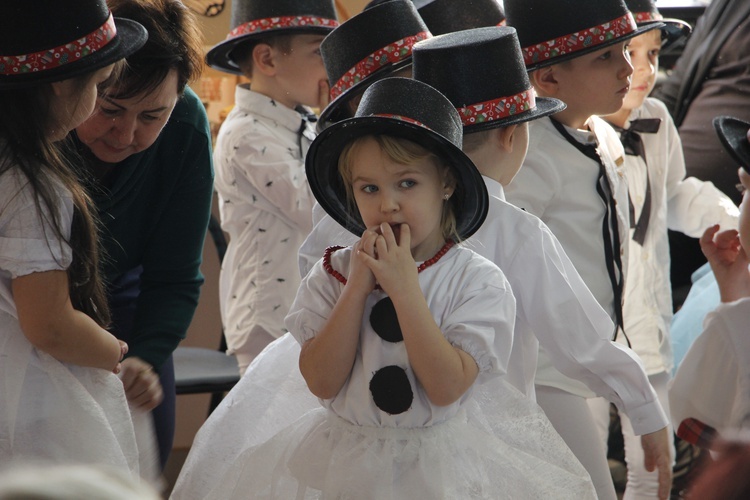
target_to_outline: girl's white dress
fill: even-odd
[[[107,464],[128,470],[137,476],[140,468],[135,432],[122,384],[116,375],[105,370],[66,364],[35,348],[27,339],[20,327],[12,292],[11,279],[36,272],[67,269],[71,261],[71,249],[67,244],[59,242],[49,221],[49,213],[43,208],[46,221],[42,225],[34,196],[25,177],[15,168],[0,174],[0,468],[22,462],[86,463]],[[73,204],[70,194],[61,186],[57,184],[57,199],[63,230],[68,234],[73,214]]]
[[[470,250],[456,246],[418,276],[432,315],[450,343],[473,356],[480,370],[476,383],[456,403],[440,407],[431,403],[411,370],[392,304],[383,291],[376,290],[367,298],[356,359],[349,379],[334,399],[318,400],[309,393],[297,366],[301,344],[316,334],[325,323],[344,286],[318,263],[303,282],[286,322],[291,333],[272,343],[251,365],[245,375],[199,431],[171,498],[192,499],[274,498],[279,499],[402,499],[595,498],[589,475],[564,444],[538,406],[502,379],[511,348],[515,303],[509,286],[499,268]],[[334,269],[346,275],[351,249],[336,250],[330,261]]]

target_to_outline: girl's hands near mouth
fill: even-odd
[[[361,258],[374,275],[377,282],[388,295],[392,297],[411,286],[419,287],[417,276],[417,266],[411,252],[411,240],[410,229],[407,224],[400,224],[396,230],[399,234],[398,242],[393,228],[387,223],[382,223],[374,243],[374,254],[359,253]]]

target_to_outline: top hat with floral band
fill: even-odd
[[[665,25],[661,28],[662,40],[662,48],[665,49],[677,41],[689,35],[692,30],[691,26],[686,22],[678,19],[665,19],[660,13],[657,8],[655,0],[625,0],[626,5],[633,15],[638,26],[644,25],[655,22],[661,22]]]
[[[282,35],[309,34],[319,34],[326,35],[339,25],[333,0],[234,0],[232,7],[231,29],[225,40],[215,45],[206,55],[207,64],[215,69],[235,74],[242,74],[238,64],[232,58],[232,50],[242,43],[248,41],[257,41],[267,37]]]
[[[415,45],[413,56],[413,77],[434,87],[446,96],[457,109],[463,124],[465,134],[529,121],[562,111],[566,105],[558,99],[537,97],[528,77],[515,29],[511,27],[485,27],[440,35]]]
[[[413,0],[418,12],[428,27],[433,36],[474,28],[504,25],[506,17],[499,0]]]
[[[148,36],[144,27],[136,22],[120,18],[113,18],[105,0],[38,0],[32,1],[14,2],[4,8],[0,21],[0,89],[16,88],[52,82],[77,77],[109,65],[128,56],[143,46]]]
[[[750,123],[744,121],[730,116],[718,116],[713,119],[714,127],[723,146],[733,159],[750,174],[750,142],[747,135],[750,128]]]
[[[344,184],[338,169],[339,157],[346,146],[356,139],[369,135],[385,135],[407,139],[420,145],[443,160],[450,166],[456,179],[456,188],[448,203],[452,204],[456,218],[456,229],[460,238],[465,239],[472,235],[481,225],[486,217],[488,208],[488,195],[481,175],[473,163],[461,150],[463,135],[461,122],[456,110],[450,101],[438,91],[423,82],[408,78],[392,77],[376,81],[365,91],[354,117],[340,121],[323,130],[312,143],[306,158],[306,173],[312,191],[319,203],[334,220],[357,236],[361,236],[365,227],[358,213],[352,213]]]
[[[571,60],[580,56],[624,41],[652,29],[662,28],[665,24],[658,22],[638,26],[632,14],[627,8],[623,0],[505,0],[504,5],[508,25],[516,28],[526,66],[529,71]]]
[[[410,0],[392,0],[373,5],[343,23],[326,37],[321,45],[321,52],[331,88],[329,105],[322,111],[318,123],[318,129],[321,130],[330,124],[352,116],[347,107],[347,103],[355,96],[360,95],[369,84],[411,65],[411,51],[414,44],[431,36],[430,32]]]

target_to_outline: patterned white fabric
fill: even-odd
[[[221,127],[214,154],[215,187],[218,194],[222,228],[229,234],[229,244],[220,275],[220,298],[222,319],[230,353],[257,354],[271,341],[285,333],[284,320],[300,282],[295,266],[297,251],[311,228],[311,213],[314,200],[305,176],[304,156],[314,135],[313,125],[304,120],[303,115],[261,94],[251,91],[245,84],[236,88],[236,104]]]

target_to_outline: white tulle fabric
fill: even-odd
[[[540,408],[499,377],[482,384],[456,416],[432,427],[415,429],[354,426],[321,406],[318,400],[310,394],[298,369],[299,344],[288,334],[270,345],[251,365],[243,378],[199,431],[173,492],[172,499],[223,499],[246,498],[301,499],[405,499],[409,498],[458,499],[536,498],[577,499],[596,498],[589,476],[554,430]]]

